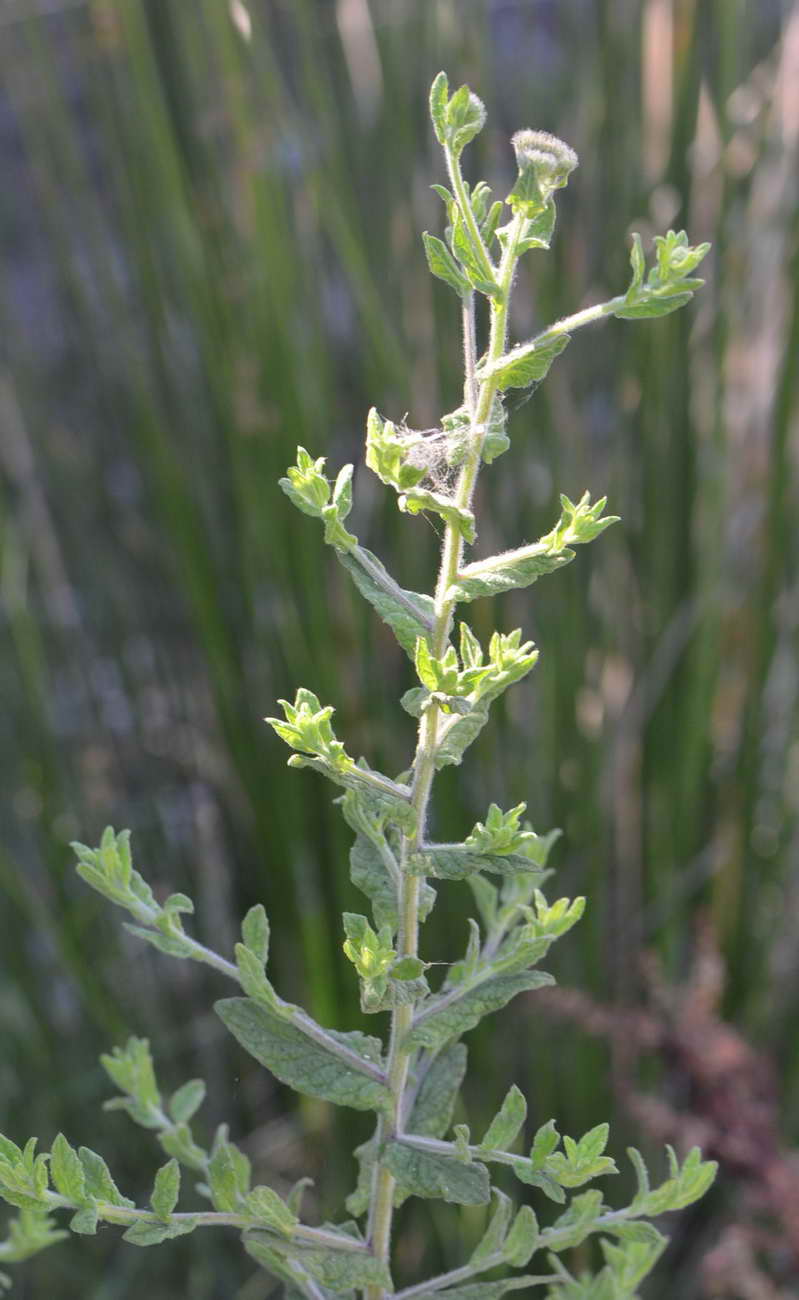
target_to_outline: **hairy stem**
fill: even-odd
[[[231,1212],[202,1211],[195,1213],[176,1213],[169,1216],[169,1223],[183,1224],[192,1223],[199,1227],[234,1227],[240,1230],[253,1229],[271,1231],[268,1224],[251,1215]],[[357,1239],[323,1229],[297,1224],[290,1234],[293,1240],[319,1248],[339,1250],[347,1253],[368,1254],[368,1247]],[[99,1218],[106,1222],[128,1227],[139,1222],[161,1225],[165,1220],[153,1211],[116,1205],[98,1200],[95,1205]],[[46,1192],[46,1204],[53,1209],[80,1209],[79,1203],[57,1193]],[[274,1232],[276,1244],[287,1239],[281,1234]]]
[[[377,1150],[367,1238],[376,1257],[389,1263],[395,1180],[378,1158],[385,1143],[401,1132],[406,1086],[413,1053],[403,1046],[413,1021],[413,1006],[405,1005],[392,1012],[388,1065],[388,1084],[392,1098],[390,1110],[378,1119]],[[408,858],[424,844],[428,808],[434,777],[440,710],[434,700],[420,721],[410,800],[418,818],[414,837],[403,835],[400,859],[400,925],[397,946],[400,955],[418,955],[418,907],[423,878],[408,873]],[[496,378],[490,376],[478,384],[476,377],[476,335],[472,294],[463,308],[465,392],[471,418],[469,446],[461,469],[455,493],[455,505],[470,508],[480,467],[482,446],[496,391]],[[458,526],[448,522],[443,539],[440,569],[435,593],[431,653],[436,658],[443,657],[451,632],[455,602],[449,595],[462,563],[464,542]],[[488,360],[497,360],[505,348],[510,297],[523,218],[513,220],[499,270],[500,299],[492,300]],[[461,203],[477,230],[466,195],[458,192],[456,177],[461,178],[457,166],[452,177]],[[382,1300],[384,1290],[374,1285],[366,1289],[367,1300]]]
[[[465,1282],[505,1262],[503,1254],[498,1252],[485,1258],[476,1265],[466,1265],[430,1279],[426,1282],[409,1287],[396,1293],[393,1300],[414,1300],[418,1296]],[[559,1279],[556,1274],[527,1277],[524,1281],[526,1286],[551,1284]]]
[[[453,188],[474,253],[486,280],[491,284],[495,283],[496,272],[481,234],[466,192],[466,189],[461,170],[459,157],[454,154],[450,148],[446,148],[445,152],[448,171]]]
[[[531,341],[537,346],[545,345],[563,334],[569,334],[575,330],[612,314],[625,303],[625,295],[620,295],[612,299],[585,309],[570,316],[564,318],[550,326]]]

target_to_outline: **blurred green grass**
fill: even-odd
[[[555,251],[531,265],[514,321],[520,336],[626,283],[628,232],[680,227],[715,244],[705,287],[692,310],[649,326],[614,323],[578,338],[513,424],[514,448],[483,480],[481,549],[534,538],[551,524],[558,491],[606,493],[624,522],[562,574],[498,608],[475,607],[478,627],[522,625],[542,646],[541,664],[457,773],[444,775],[436,816],[442,833],[462,833],[493,799],[528,802],[536,826],[563,825],[557,887],[589,895],[589,914],[555,961],[558,978],[623,1006],[636,1000],[641,945],[656,947],[672,979],[685,972],[697,909],[711,910],[728,968],[725,1014],[777,1061],[784,1083],[785,1142],[797,1141],[796,787],[799,782],[796,476],[798,8],[790,3],[678,0],[251,0],[108,0],[44,6],[17,0],[2,12],[0,148],[4,157],[0,478],[1,906],[0,1130],[50,1139],[59,1127],[106,1152],[131,1193],[145,1190],[156,1159],[117,1118],[94,1119],[106,1086],[96,1056],[129,1032],[148,1033],[169,1083],[203,1072],[211,1084],[209,1123],[227,1118],[275,1179],[318,1168],[320,1210],[330,1212],[350,1182],[349,1143],[324,1108],[294,1105],[232,1050],[209,1011],[215,980],[135,948],[105,908],[73,879],[69,839],[95,840],[105,822],[132,826],[139,864],[157,888],[183,888],[197,899],[199,934],[229,948],[242,910],[262,899],[274,922],[276,983],[332,1025],[358,1016],[340,952],[339,911],[358,902],[347,875],[348,836],[317,777],[292,773],[260,718],[301,682],[335,704],[348,747],[391,771],[407,765],[413,731],[394,703],[408,667],[275,484],[299,442],[337,465],[358,458],[369,404],[423,428],[458,401],[458,312],[425,269],[418,232],[441,222],[430,184],[442,176],[426,117],[427,86],[440,66],[474,85],[489,106],[489,124],[468,164],[500,189],[509,175],[507,135],[523,124],[554,130],[577,148],[582,164],[561,205]],[[533,1011],[517,1036],[499,1021],[473,1042],[472,1116],[488,1113],[514,1072],[540,1115],[580,1132],[614,1108],[609,1052],[570,1027],[539,1021]],[[18,1273],[20,1297],[59,1296],[231,1296],[250,1274],[231,1245],[215,1240],[138,1254],[107,1235],[51,1252]],[[435,531],[405,517],[358,471],[355,528],[410,587],[430,587]],[[431,1243],[411,1223],[404,1265],[448,1261],[458,1248],[450,1214],[434,1215]],[[467,901],[456,892],[429,924],[428,952],[457,955]],[[711,1206],[662,1283],[692,1297],[693,1253],[714,1236]],[[615,1145],[638,1135],[617,1112]]]

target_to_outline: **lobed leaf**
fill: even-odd
[[[650,1188],[648,1176],[642,1156],[635,1148],[628,1148],[628,1154],[634,1166],[638,1182],[638,1192],[631,1207],[635,1213],[655,1216],[667,1212],[684,1208],[702,1197],[713,1183],[718,1167],[716,1162],[704,1161],[698,1147],[691,1148],[681,1168],[672,1147],[667,1147],[671,1177],[654,1190]]]
[[[410,858],[408,865],[410,873],[443,879],[462,880],[479,872],[487,872],[504,876],[526,875],[543,880],[547,873],[536,868],[530,857],[515,853],[502,855],[476,853],[465,844],[447,845],[428,844]]]
[[[382,1110],[390,1101],[390,1094],[378,1066],[380,1043],[358,1032],[340,1033],[314,1026],[329,1044],[311,1037],[297,1024],[278,1017],[262,1005],[247,998],[231,998],[215,1003],[215,1010],[240,1045],[282,1082],[303,1093],[357,1109]],[[341,1053],[335,1050],[336,1045],[343,1049]]]
[[[466,1045],[459,1043],[450,1043],[439,1052],[425,1069],[407,1121],[407,1128],[410,1133],[433,1138],[441,1138],[449,1130],[458,1094],[466,1072],[467,1056]]]
[[[78,1153],[84,1174],[86,1193],[91,1197],[119,1207],[133,1208],[135,1203],[120,1193],[103,1158],[87,1147],[80,1147]]]
[[[150,1199],[153,1210],[162,1221],[168,1222],[177,1202],[180,1189],[180,1167],[176,1159],[172,1158],[169,1162],[159,1169],[155,1176],[154,1187]]]
[[[256,1187],[247,1195],[245,1204],[246,1212],[281,1234],[290,1236],[299,1221],[298,1217],[274,1189],[261,1185]]]
[[[227,1130],[223,1126],[217,1134],[211,1156],[207,1166],[208,1185],[215,1209],[221,1212],[238,1212],[250,1191],[251,1168],[249,1160],[243,1152],[227,1140]]]
[[[634,233],[630,257],[633,275],[626,294],[613,314],[622,319],[652,318],[667,315],[687,304],[691,299],[695,290],[705,284],[702,279],[692,278],[691,274],[706,255],[711,246],[707,242],[694,247],[689,246],[686,232],[669,230],[666,236],[655,236],[656,261],[645,279],[646,266],[640,235]]]
[[[518,1212],[503,1247],[504,1261],[515,1267],[524,1267],[538,1248],[540,1234],[536,1216],[531,1207],[524,1205]]]
[[[416,1015],[406,1041],[406,1047],[425,1047],[436,1048],[472,1029],[487,1015],[505,1006],[516,994],[553,984],[554,978],[546,972],[527,971],[522,973],[489,977],[470,987],[457,987],[431,999]]]
[[[361,594],[373,607],[381,618],[391,629],[402,648],[412,659],[418,636],[430,636],[433,614],[433,602],[431,597],[403,589],[390,577],[380,560],[365,548],[359,546],[347,554],[337,553],[340,562],[350,575]]]
[[[267,916],[263,904],[255,904],[247,913],[242,922],[242,938],[244,944],[262,964],[266,964],[268,958],[270,930]]]
[[[196,1219],[189,1217],[165,1223],[160,1223],[154,1220],[139,1220],[124,1232],[122,1239],[130,1244],[142,1247],[158,1245],[164,1241],[186,1235],[195,1230],[198,1225]]]
[[[469,1259],[470,1266],[475,1266],[501,1253],[506,1239],[513,1211],[512,1202],[507,1195],[496,1187],[492,1189],[495,1200],[495,1207],[482,1237]]]
[[[478,1162],[465,1163],[459,1159],[421,1150],[397,1140],[390,1140],[380,1157],[380,1161],[411,1194],[426,1199],[442,1199],[449,1202],[467,1205],[487,1204],[490,1197],[490,1182],[487,1168]]]
[[[202,1079],[193,1079],[181,1086],[172,1096],[169,1103],[169,1113],[176,1124],[188,1123],[205,1100],[206,1086]]]
[[[541,1232],[541,1246],[559,1252],[579,1246],[593,1230],[602,1211],[602,1195],[600,1191],[592,1190],[573,1198],[567,1210],[550,1227]]]
[[[570,342],[570,334],[560,334],[543,342],[534,340],[517,346],[493,362],[483,364],[477,371],[480,379],[494,378],[500,392],[513,388],[525,388],[544,379],[556,357],[562,353]]]
[[[448,596],[462,602],[495,595],[505,591],[527,587],[540,577],[554,572],[563,567],[574,559],[574,552],[569,549],[559,552],[553,552],[543,543],[537,543],[527,547],[520,548],[464,566],[459,572],[456,581],[449,589]]]
[[[427,232],[423,232],[423,240],[428,266],[432,274],[446,283],[461,296],[468,295],[472,289],[470,283],[446,245],[441,240]]]
[[[59,1133],[53,1142],[50,1158],[50,1175],[56,1191],[72,1202],[82,1202],[87,1194],[85,1173],[78,1154],[71,1146],[63,1134]]]
[[[393,1289],[388,1267],[366,1250],[322,1249],[293,1243],[277,1242],[275,1237],[254,1230],[244,1233],[243,1242],[248,1254],[270,1272],[275,1272],[275,1257],[289,1264],[294,1263],[323,1286],[337,1293],[373,1286]]]
[[[509,1149],[517,1137],[523,1126],[527,1115],[527,1102],[517,1085],[512,1084],[499,1111],[490,1125],[480,1145],[483,1149],[505,1151]]]

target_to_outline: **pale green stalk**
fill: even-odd
[[[413,773],[411,802],[418,816],[414,838],[403,835],[401,852],[400,921],[397,949],[400,956],[418,955],[418,908],[423,879],[406,871],[409,854],[418,852],[423,844],[434,774],[440,710],[434,700],[420,721]],[[497,387],[496,377],[489,377],[478,384],[476,377],[477,354],[473,294],[463,302],[464,392],[472,414],[470,444],[459,475],[454,499],[457,507],[470,508],[480,467],[482,446]],[[413,1007],[407,1004],[392,1011],[387,1083],[392,1094],[391,1110],[379,1118],[377,1129],[378,1148],[401,1131],[411,1054],[402,1046],[413,1021]],[[438,659],[444,654],[450,636],[455,600],[448,595],[457,577],[463,558],[463,538],[457,525],[446,524],[435,601],[431,654]],[[498,273],[501,298],[492,303],[488,362],[498,359],[505,349],[510,296],[517,257],[516,250],[524,220],[519,214],[513,220]],[[389,1262],[395,1178],[377,1161],[373,1180],[368,1239],[376,1258]],[[447,151],[450,170],[465,220],[475,221],[463,188],[458,165]],[[383,1289],[374,1285],[366,1290],[367,1300],[382,1300]]]
[[[195,1224],[199,1227],[233,1227],[243,1230],[269,1231],[268,1226],[255,1216],[231,1212],[202,1211],[195,1213],[170,1213],[169,1224]],[[348,1253],[365,1254],[369,1251],[364,1243],[324,1229],[298,1224],[292,1230],[292,1239],[317,1248],[339,1250]],[[98,1201],[95,1205],[99,1219],[114,1224],[128,1227],[140,1222],[161,1225],[165,1221],[156,1212],[134,1207],[117,1206],[107,1202]],[[48,1206],[53,1209],[64,1208],[76,1210],[80,1208],[79,1203],[54,1192],[47,1192],[45,1199]],[[286,1238],[275,1232],[276,1243]]]

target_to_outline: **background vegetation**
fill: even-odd
[[[468,165],[500,187],[511,174],[507,135],[523,124],[556,131],[579,151],[582,163],[562,201],[554,253],[538,258],[515,325],[523,335],[626,284],[629,231],[687,227],[692,242],[714,240],[705,287],[692,310],[634,329],[618,321],[579,335],[542,390],[513,419],[514,446],[482,482],[485,551],[535,537],[555,518],[556,492],[605,494],[624,521],[563,574],[501,607],[542,645],[541,662],[458,772],[442,777],[436,829],[459,836],[501,792],[504,806],[526,798],[537,829],[562,825],[557,890],[588,894],[589,914],[553,963],[561,985],[592,995],[515,1004],[477,1039],[473,1119],[497,1106],[512,1073],[541,1121],[553,1114],[572,1133],[614,1114],[614,1143],[699,1137],[725,1164],[719,1191],[682,1224],[653,1295],[773,1297],[799,1275],[799,1235],[786,1155],[799,1136],[797,791],[799,787],[796,437],[799,99],[799,8],[782,0],[248,0],[6,0],[0,13],[3,346],[0,355],[0,952],[0,1130],[50,1139],[59,1128],[105,1152],[127,1193],[142,1196],[159,1157],[115,1114],[97,1131],[94,1109],[109,1090],[96,1057],[131,1032],[150,1035],[166,1086],[203,1073],[210,1083],[209,1124],[225,1119],[276,1185],[315,1164],[321,1216],[350,1185],[353,1124],[337,1134],[322,1103],[293,1104],[239,1052],[210,1012],[216,978],[143,949],[74,877],[68,840],[95,841],[105,822],[132,826],[140,865],[155,885],[195,896],[198,932],[227,949],[243,909],[262,899],[274,923],[276,986],[336,1027],[358,1021],[354,983],[340,954],[339,911],[355,902],[346,869],[347,836],[316,776],[294,774],[261,717],[301,681],[335,704],[348,747],[390,771],[407,765],[413,724],[396,709],[408,665],[276,485],[298,442],[338,464],[359,457],[368,405],[424,428],[457,403],[458,323],[453,296],[427,274],[418,232],[438,228],[440,164],[426,117],[427,86],[440,67],[479,90],[491,113]],[[260,1298],[269,1288],[221,1237],[137,1252],[110,1232],[51,1251],[19,1271],[18,1296]],[[436,542],[359,471],[354,526],[409,586],[428,587]],[[407,1212],[403,1267],[450,1262],[457,1210]],[[428,925],[428,952],[455,956],[464,938],[454,895]]]

